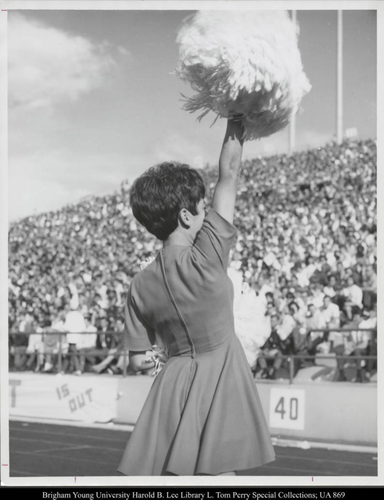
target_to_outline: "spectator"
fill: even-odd
[[[315,308],[314,304],[310,303],[308,306],[308,314],[306,320],[307,337],[308,347],[308,354],[314,355],[320,350],[325,353],[329,352],[329,346],[327,340],[328,336],[327,332],[323,332],[327,327],[326,321],[324,316],[321,310]]]
[[[343,289],[341,293],[345,297],[344,310],[348,319],[351,320],[352,318],[352,308],[355,307],[362,309],[363,305],[363,292],[361,288],[357,285],[356,285],[352,276],[347,277],[347,286]]]
[[[277,327],[277,332],[281,340],[285,341],[293,331],[297,323],[295,317],[299,309],[297,304],[292,301],[288,306],[288,310],[283,314],[279,323]]]
[[[26,335],[32,331],[32,325],[33,317],[27,313],[23,315],[23,318],[20,322],[18,328],[19,334],[15,334],[10,336],[11,349],[11,353],[13,356],[13,369],[17,371],[21,371],[25,369],[27,358],[27,352],[29,341],[29,337],[30,336]]]
[[[336,277],[333,275],[329,275],[326,283],[323,290],[324,294],[330,297],[333,302],[335,300],[338,293],[338,290],[336,281]]]
[[[52,327],[52,322],[48,317],[44,323],[44,331],[42,341],[42,354],[44,355],[44,359],[45,363],[42,371],[46,373],[52,373],[55,365],[59,349],[60,335],[55,333]]]
[[[353,329],[346,338],[346,341],[344,345],[344,354],[349,355],[356,356],[357,358],[355,362],[357,371],[355,381],[360,383],[365,382],[369,382],[369,375],[363,372],[363,362],[367,363],[363,358],[364,355],[368,355],[368,343],[370,339],[370,335],[367,331],[361,330],[362,319],[360,310],[357,307],[354,311],[353,322],[353,326],[357,329]],[[344,374],[344,363],[342,360],[340,371]]]
[[[340,310],[338,305],[332,302],[329,296],[325,295],[323,301],[323,306],[321,312],[323,318],[327,329],[331,330],[340,328]]]
[[[81,337],[81,342],[79,345],[79,349],[80,369],[81,373],[85,373],[86,363],[87,361],[92,368],[95,363],[96,358],[95,351],[97,347],[97,329],[91,322],[91,315],[87,313],[84,317],[85,326],[84,333]]]
[[[363,267],[362,276],[363,303],[366,308],[371,309],[377,302],[377,278],[376,274],[372,265],[367,266]]]
[[[310,285],[310,293],[309,300],[313,303],[315,307],[319,309],[323,306],[325,293],[324,295],[322,284],[321,286],[318,282],[314,284]]]
[[[26,368],[29,369],[35,364],[34,372],[39,372],[43,366],[43,357],[41,353],[42,349],[42,335],[43,329],[38,325],[36,317],[32,321],[28,339],[28,344],[26,352],[28,356],[26,363]]]
[[[359,329],[371,329],[371,331],[366,333],[368,339],[368,343],[366,353],[369,356],[377,356],[377,321],[376,310],[374,309],[369,310],[365,309],[362,314],[363,319],[359,325]],[[370,379],[374,369],[377,363],[374,359],[367,359],[366,364],[365,378]]]
[[[293,376],[295,376],[300,369],[306,366],[314,364],[314,361],[303,358],[302,356],[310,354],[308,350],[309,345],[312,350],[315,348],[313,344],[308,342],[308,335],[307,330],[302,322],[298,321],[295,327],[290,335],[286,341],[286,344],[290,347],[286,350],[286,354],[296,355],[301,357],[293,358]]]
[[[70,372],[74,372],[75,375],[81,375],[80,362],[78,348],[81,348],[82,340],[82,333],[86,330],[86,326],[84,318],[80,311],[70,309],[68,305],[65,320],[64,330],[67,332],[66,339],[68,343],[68,353],[64,361],[64,371],[65,373],[69,367]]]
[[[101,373],[106,371],[110,374],[118,373],[122,373],[123,364],[124,360],[124,356],[122,351],[123,343],[123,338],[122,333],[124,330],[124,322],[123,318],[119,317],[114,325],[114,330],[120,333],[117,340],[114,335],[109,334],[109,349],[106,357],[101,362],[96,365],[92,367],[92,371],[97,373]],[[114,366],[114,362],[118,359],[117,366]]]
[[[256,370],[255,369],[256,378],[262,378],[275,379],[283,361],[282,355],[284,350],[284,345],[279,335],[278,330],[279,320],[278,315],[275,313],[271,315],[271,334],[261,348],[261,352],[257,359]]]

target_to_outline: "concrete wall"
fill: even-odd
[[[352,383],[314,383],[288,385],[263,383],[258,385],[259,392],[272,435],[316,440],[337,441],[375,445],[377,444],[377,385],[364,385]]]
[[[342,441],[346,442],[377,445],[377,384],[338,383],[308,380],[295,382],[290,386],[287,381],[272,382],[266,381],[258,382],[257,386],[272,436],[277,436],[311,440]],[[113,421],[117,423],[135,424],[153,382],[152,377],[140,376],[119,377],[94,375],[79,377],[70,374],[60,377],[40,374],[12,373],[9,377],[9,416],[74,420],[86,422],[104,422]]]
[[[377,384],[368,384],[319,382],[295,383],[290,385],[285,381],[281,383],[263,382],[257,384],[264,411],[272,435],[310,440],[341,441],[373,445],[377,445]],[[134,424],[138,417],[141,408],[149,391],[152,381],[150,377],[135,377],[136,381],[132,385],[130,378],[120,379],[119,390],[121,396],[117,403],[117,411],[116,422]]]

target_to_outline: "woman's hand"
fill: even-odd
[[[155,367],[155,363],[151,356],[147,354],[147,351],[143,351],[133,352],[129,351],[129,363],[134,371],[142,371],[150,369]]]

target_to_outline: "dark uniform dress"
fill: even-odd
[[[139,476],[174,474],[182,476],[203,474],[216,475],[226,472],[252,469],[274,460],[274,452],[256,386],[242,347],[235,333],[233,311],[233,286],[227,274],[229,251],[236,237],[236,228],[211,208],[192,246],[167,246],[157,255],[156,259],[133,279],[128,295],[125,312],[128,350],[133,351],[149,350],[159,337],[168,350],[169,358],[155,380],[124,453],[118,471],[126,475]]]

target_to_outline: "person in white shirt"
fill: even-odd
[[[297,324],[297,320],[296,318],[299,312],[299,308],[297,304],[293,301],[288,304],[288,310],[282,316],[280,324],[277,327],[277,332],[282,341],[286,340],[293,331]]]
[[[362,321],[360,309],[354,309],[353,324],[357,329],[352,330],[346,338],[344,348],[344,354],[358,357],[355,362],[357,371],[355,381],[358,382],[369,382],[370,374],[369,372],[363,373],[363,356],[368,354],[368,347],[371,337],[371,332],[364,329],[369,325],[374,325],[374,322],[367,318]]]
[[[359,325],[359,329],[371,329],[371,331],[367,331],[365,332],[368,338],[368,343],[366,351],[366,354],[370,356],[377,356],[377,314],[376,309],[366,310],[366,308],[363,312],[363,319]],[[363,378],[370,379],[374,368],[377,364],[377,360],[373,359],[367,359],[365,369],[365,374]]]
[[[95,362],[95,357],[91,352],[96,349],[97,337],[97,328],[91,322],[91,315],[89,314],[84,316],[85,326],[84,334],[81,335],[80,342],[78,346],[77,345],[80,355],[80,371],[84,374],[86,361],[88,361],[92,366]]]
[[[26,368],[29,369],[36,360],[36,365],[34,371],[39,372],[43,367],[43,355],[41,354],[43,339],[42,335],[43,329],[39,326],[36,318],[34,318],[31,325],[30,333],[28,339],[28,345],[26,351],[28,358],[26,364]]]
[[[68,354],[64,361],[64,373],[69,366],[74,370],[75,375],[81,375],[79,355],[77,348],[81,346],[82,340],[82,333],[86,331],[86,326],[84,318],[80,311],[74,310],[69,310],[66,315],[65,320],[64,329],[67,333],[66,337],[69,345]]]
[[[305,323],[308,334],[308,352],[314,355],[318,351],[329,352],[329,346],[325,339],[327,336],[323,330],[327,328],[326,322],[321,310],[316,308],[313,303],[308,303],[308,311]]]
[[[331,301],[331,297],[325,295],[323,299],[323,306],[321,310],[322,315],[327,328],[330,329],[335,328],[340,328],[340,311],[339,306]]]
[[[336,285],[336,280],[335,276],[331,275],[328,280],[327,286],[326,284],[324,287],[323,292],[327,295],[332,299],[337,295],[337,293],[335,289]]]
[[[342,293],[346,299],[344,305],[344,310],[346,314],[348,319],[351,320],[352,318],[352,308],[355,306],[362,310],[363,304],[363,291],[359,286],[355,284],[352,276],[349,276],[347,280],[347,286],[342,291]]]
[[[318,283],[317,283],[311,286],[311,292],[309,297],[309,301],[314,304],[315,307],[319,309],[323,306],[324,297],[325,295],[323,292],[323,287]]]
[[[312,277],[316,270],[316,266],[314,262],[314,258],[310,255],[309,255],[306,260],[306,266],[299,272],[301,281],[304,284],[301,286],[308,286],[310,282],[311,277]]]

